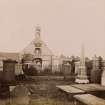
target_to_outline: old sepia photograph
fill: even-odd
[[[105,0],[0,0],[0,105],[105,105]]]

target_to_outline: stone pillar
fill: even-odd
[[[99,70],[99,60],[97,56],[95,55],[93,58],[93,70]]]
[[[78,71],[79,69],[78,75],[77,73],[77,77],[75,81],[77,83],[89,83],[89,82],[86,69],[85,62],[84,48],[84,46],[82,46],[81,51],[80,65]]]
[[[0,59],[0,71],[3,71],[3,61],[4,60]]]
[[[91,83],[101,83],[101,77],[102,71],[99,67],[99,58],[95,55],[93,58],[93,68],[91,72]]]
[[[78,71],[80,64],[79,60],[78,62],[75,62],[75,74],[78,74],[79,73],[79,69]]]
[[[101,85],[105,86],[105,59],[103,62],[103,70],[101,78]]]

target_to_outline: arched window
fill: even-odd
[[[35,55],[41,55],[41,49],[39,48],[35,48]]]

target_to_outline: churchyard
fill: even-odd
[[[64,64],[56,66],[58,68],[54,68],[55,66],[50,65],[45,69],[41,69],[43,68],[38,62],[38,65],[34,64],[35,63],[31,61],[28,58],[29,62],[23,61],[20,64],[14,60],[4,60],[3,62],[2,71],[0,77],[1,82],[0,91],[0,96],[2,99],[0,105],[83,105],[105,105],[105,94],[104,96],[105,90],[105,81],[104,83],[105,77],[105,61],[100,57],[94,57],[93,60],[90,60],[84,56],[84,46],[82,46],[81,52],[81,56],[78,62],[74,57],[71,61],[67,61],[63,62]]]
[[[39,77],[33,78],[35,79],[30,79],[23,81],[18,81],[18,84],[17,84],[15,89],[11,92],[10,96],[11,97],[6,99],[0,100],[0,105],[85,105],[83,104],[76,104],[73,97],[70,96],[72,95],[68,92],[62,91],[58,88],[56,87],[59,86],[63,86],[65,87],[70,86],[68,87],[73,86],[78,86],[78,83],[77,85],[73,85],[75,84],[74,82],[74,78],[66,78],[66,80],[62,77],[57,78],[55,77],[50,78],[50,77],[48,78],[44,76]],[[88,85],[91,85],[89,84],[80,84],[83,88],[87,85],[88,88]],[[97,90],[99,88],[98,84],[97,86]],[[84,89],[89,90],[91,89],[87,88]],[[100,99],[103,99],[101,100],[105,99],[105,97],[104,97]],[[98,92],[102,95],[101,93],[103,92]],[[88,105],[92,105],[90,104],[85,104]],[[94,105],[98,105],[96,104],[91,104]],[[91,87],[93,86],[92,84]],[[94,90],[93,87],[92,89]],[[76,89],[75,92],[77,91]],[[88,99],[89,101],[89,96]],[[76,97],[78,97],[77,95]],[[102,105],[104,105],[103,103]]]
[[[98,105],[97,103],[101,103],[99,105],[104,105],[105,103],[105,95],[101,94],[105,92],[105,86],[100,85],[102,84],[101,83],[104,85],[104,76],[105,72],[103,72],[105,66],[104,65],[102,69],[101,71],[99,64],[97,67],[96,58],[93,62],[93,68],[91,71],[87,71],[91,69],[86,69],[84,57],[82,55],[82,57],[80,60],[80,65],[76,65],[75,67],[75,71],[74,75],[73,73],[64,72],[63,74],[54,72],[56,73],[55,74],[51,72],[47,71],[47,72],[40,73],[36,75],[26,75],[28,74],[20,75],[16,76],[16,75],[14,72],[14,63],[17,63],[13,61],[8,61],[8,60],[4,62],[4,66],[1,78],[1,89],[0,89],[3,96],[6,96],[6,100],[2,99],[0,105],[83,105],[81,104],[82,103],[78,104],[78,100],[81,102],[86,104],[87,105]],[[68,65],[67,65],[62,69],[65,71],[69,71]],[[31,68],[33,72],[34,70],[36,70]],[[94,101],[90,100],[92,99],[96,101]],[[28,69],[29,71],[31,70],[29,69]],[[96,103],[92,103],[95,102],[97,102]],[[8,85],[3,85],[6,84]],[[5,89],[6,87],[6,91]],[[89,97],[89,101],[88,99]]]
[[[49,80],[45,78],[42,79],[41,77],[41,79],[33,80],[33,82],[31,81],[32,82],[28,81],[30,80],[22,82],[22,85],[23,83],[25,88],[26,86],[28,90],[29,88],[30,93],[28,99],[25,96],[26,93],[25,92],[21,92],[21,90],[19,87],[16,92],[17,92],[16,98],[17,97],[19,96],[20,97],[19,100],[14,99],[15,96],[11,97],[13,98],[8,99],[5,101],[1,100],[3,101],[0,101],[0,105],[19,105],[17,104],[23,105],[24,102],[25,104],[26,105],[27,105],[26,99],[27,100],[28,100],[29,103],[27,104],[30,105],[74,105],[72,101],[69,100],[68,95],[67,95],[64,93],[63,93],[60,91],[59,90],[56,86],[57,85],[69,85],[73,83],[73,81],[69,79],[67,80],[59,79],[55,80],[51,79]],[[22,97],[21,99],[22,96],[26,98],[25,102],[22,101],[24,101]],[[14,95],[13,91],[12,94]]]

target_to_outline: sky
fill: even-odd
[[[81,51],[81,45],[84,44],[85,48],[85,55],[91,57],[95,54],[98,56],[100,55],[104,57],[105,57],[105,0],[0,0],[0,52],[18,52],[22,50],[34,39],[35,35],[35,27],[40,24],[41,30],[41,38],[48,46],[53,52],[56,56],[62,54],[68,56],[74,55],[75,56],[79,56]]]

